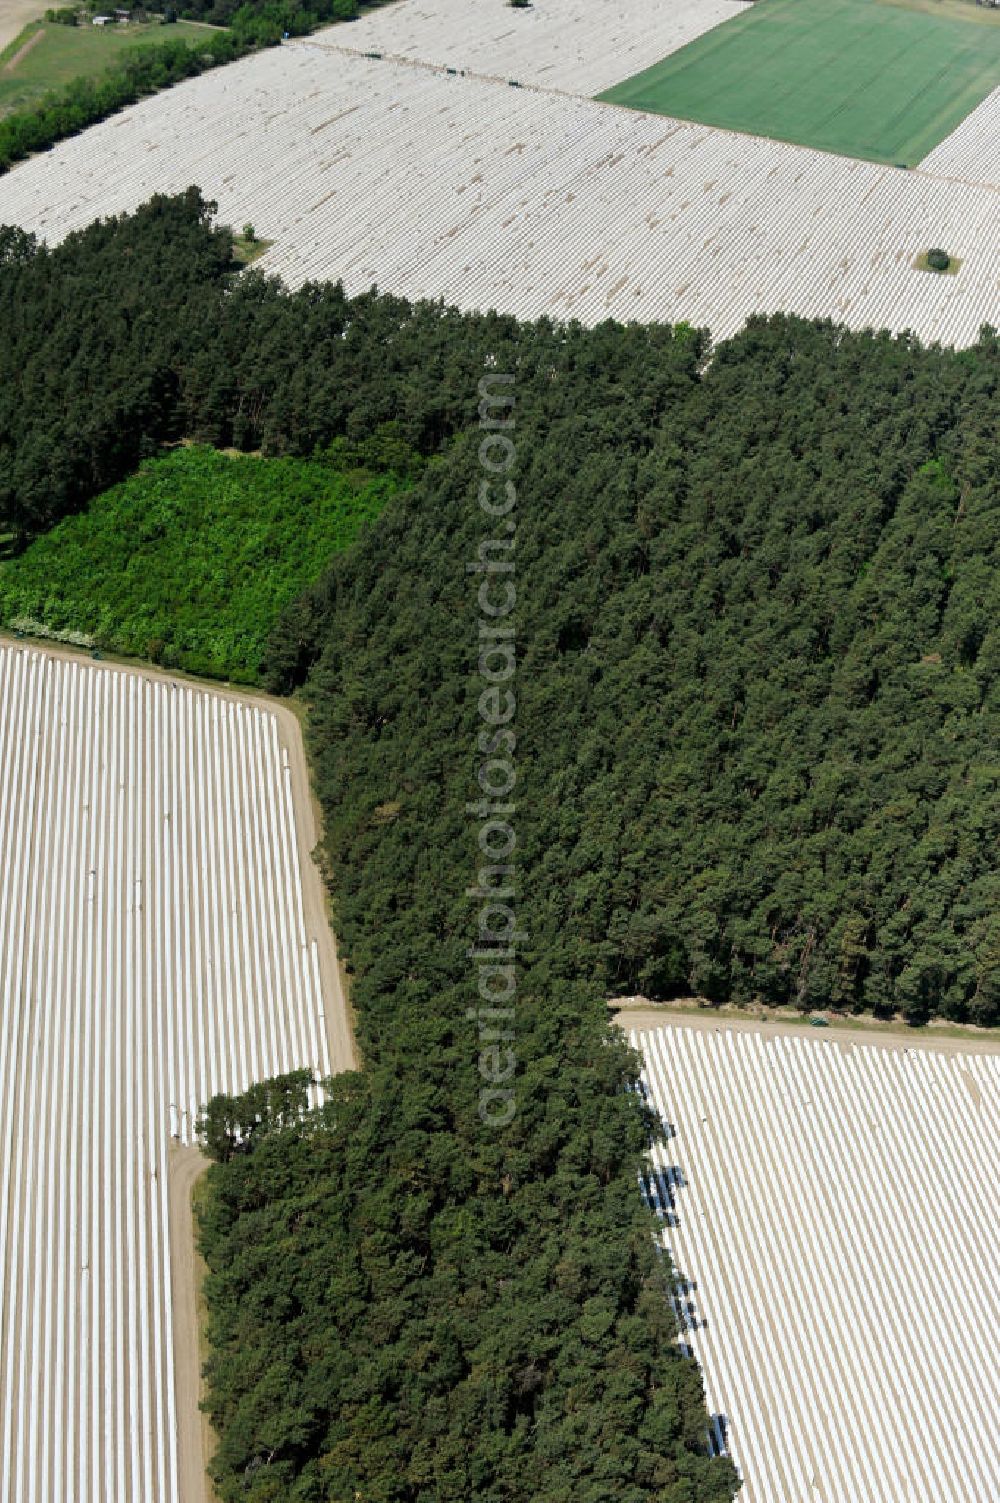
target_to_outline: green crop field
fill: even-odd
[[[915,165],[1000,83],[1000,16],[958,4],[895,4],[874,0],[760,0],[754,5],[657,64],[600,96],[605,100],[630,107],[881,162]]]
[[[130,47],[156,45],[171,40],[181,39],[189,41],[212,35],[212,30],[199,23],[183,22],[164,27],[158,22],[97,27],[89,23],[73,27],[41,21],[31,24],[0,55],[0,115],[31,106],[47,92],[80,77],[95,78],[119,61],[124,51]]]

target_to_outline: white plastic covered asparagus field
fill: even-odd
[[[921,170],[938,176],[949,177],[975,183],[989,184],[1000,190],[1000,88],[996,88],[974,111],[920,163]]]
[[[703,1367],[715,1448],[726,1446],[744,1475],[743,1503],[994,1503],[1000,1495],[1000,1172],[1000,1055],[854,1045],[749,1031],[671,1026],[631,1036],[644,1056],[646,1092],[667,1125],[668,1142],[655,1150],[647,1188],[665,1223],[664,1240],[686,1285],[678,1302],[683,1336]]]
[[[466,309],[495,308],[525,317],[681,321],[708,327],[717,339],[732,334],[756,311],[831,318],[854,328],[910,329],[925,340],[965,346],[1000,315],[1000,247],[997,190],[948,173],[909,172],[644,114],[538,87],[525,88],[410,61],[367,57],[332,46],[329,33],[254,56],[152,97],[0,178],[0,222],[17,223],[54,243],[97,217],[134,209],[156,191],[179,191],[197,183],[233,226],[249,223],[274,246],[257,265],[296,286],[309,279],[342,279],[351,294],[377,286],[413,298],[440,298]],[[941,245],[959,262],[954,276],[917,269],[922,253]],[[404,28],[416,6],[405,1],[371,20]]]
[[[316,946],[307,929],[287,748],[269,711],[175,683],[0,645],[0,1316],[0,1497],[4,1503],[177,1503],[179,1496],[168,1194],[171,1142],[191,1143],[197,1111],[209,1096],[294,1067],[330,1070]]]
[[[403,0],[370,11],[348,27],[339,25],[317,32],[312,41],[338,48],[381,52],[384,57],[433,64],[591,97],[650,66],[745,9],[748,0],[590,0],[553,0],[514,11],[505,0]]]

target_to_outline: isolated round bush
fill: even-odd
[[[926,258],[927,264],[931,269],[938,271],[947,271],[951,263],[951,259],[948,253],[942,249],[938,248],[928,250]]]

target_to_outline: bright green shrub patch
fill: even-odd
[[[30,546],[22,556],[0,565],[0,618],[5,626],[49,633],[211,676],[256,683],[266,640],[279,614],[357,534],[365,521],[375,517],[399,485],[394,479],[344,474],[331,465],[307,460],[231,457],[203,447],[181,448],[144,465],[136,475],[95,499],[85,513],[66,520]]]

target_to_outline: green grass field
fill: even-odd
[[[211,29],[194,22],[180,22],[166,27],[156,23],[98,27],[89,24],[73,27],[43,22],[31,23],[0,55],[0,116],[33,105],[48,91],[62,86],[79,77],[97,77],[120,59],[123,51],[130,47],[155,45],[174,39],[192,40],[211,34]]]
[[[1000,16],[969,6],[902,5],[872,0],[759,0],[756,4],[652,67],[600,96],[621,105],[880,162],[915,165],[1000,83]]]

